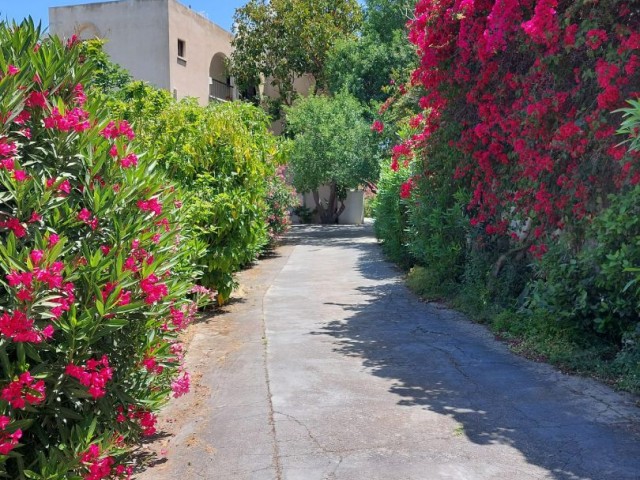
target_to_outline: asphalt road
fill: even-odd
[[[171,403],[162,415],[161,426],[165,432],[149,448],[166,454],[137,479],[304,480],[379,480],[500,479],[623,480],[640,479],[640,412],[636,398],[616,393],[596,382],[566,375],[546,366],[515,356],[482,327],[439,305],[421,303],[403,284],[401,273],[383,259],[369,226],[296,227],[276,254],[241,274],[241,297],[222,313],[193,326],[187,363],[194,376],[194,392]]]

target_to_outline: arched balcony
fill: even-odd
[[[235,98],[234,88],[232,78],[227,73],[226,63],[227,57],[222,53],[216,53],[211,60],[209,70],[209,101],[229,101]]]

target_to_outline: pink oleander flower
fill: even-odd
[[[48,96],[48,91],[40,92],[32,91],[27,98],[25,105],[29,108],[34,108],[36,107],[43,108],[47,105],[46,99]]]
[[[23,225],[17,218],[11,217],[5,221],[0,221],[0,226],[8,229],[12,231],[17,238],[21,238],[27,235],[27,230]]]
[[[7,158],[0,161],[0,168],[3,168],[9,171],[10,171],[14,170],[15,166],[15,162],[13,158]]]
[[[158,283],[159,281],[155,274],[152,274],[147,277],[142,279],[140,283],[140,287],[143,292],[145,296],[145,303],[150,304],[156,303],[161,300],[168,295],[168,290],[166,284],[162,283]]]
[[[13,175],[15,180],[19,182],[23,182],[29,179],[30,178],[25,171],[21,170],[14,170]]]
[[[133,140],[135,137],[135,135],[129,124],[125,119],[118,124],[112,121],[100,132],[103,137],[109,139],[115,139],[121,136],[126,136],[129,140]]]
[[[26,313],[20,310],[15,310],[12,315],[5,311],[0,317],[0,334],[8,338],[17,343],[32,343],[36,344],[41,343],[45,340],[50,338],[53,334],[53,328],[46,328],[40,331],[34,326],[34,320],[28,317]]]
[[[74,99],[76,103],[80,106],[83,106],[86,102],[87,98],[83,88],[83,84],[77,84],[74,88]]]
[[[91,213],[88,209],[84,208],[78,213],[77,218],[80,220],[84,222],[88,221],[91,217]]]
[[[66,46],[69,49],[74,47],[80,43],[82,42],[78,36],[79,35],[74,34],[69,38],[67,39]]]
[[[4,388],[0,394],[0,398],[9,404],[12,408],[19,409],[23,409],[28,405],[36,405],[42,403],[45,399],[45,384],[43,380],[36,381],[28,371],[21,374],[18,379],[11,382]]]
[[[138,156],[132,153],[128,155],[121,159],[120,163],[123,168],[129,168],[137,166],[138,162]]]
[[[162,215],[162,206],[161,202],[159,202],[157,198],[154,197],[148,200],[139,200],[137,203],[138,208],[143,211],[151,211],[156,216]]]
[[[115,463],[115,459],[111,456],[101,457],[100,447],[96,444],[92,444],[86,451],[81,454],[80,460],[89,471],[88,473],[83,476],[84,480],[101,480],[111,478],[112,474],[112,468]]]
[[[107,282],[103,288],[101,290],[102,301],[105,302],[108,298],[110,294],[114,291],[117,286],[117,282]]]
[[[127,305],[131,303],[131,291],[121,290],[118,296],[118,304],[119,306],[123,306]]]
[[[44,256],[44,252],[41,250],[32,250],[29,255],[30,258],[34,266],[35,265],[39,265],[42,260]]]
[[[98,221],[97,217],[91,217],[91,213],[88,209],[84,208],[78,213],[77,218],[86,224],[90,226],[92,230],[96,230],[98,226]]]
[[[50,247],[50,248],[56,245],[59,241],[60,240],[59,235],[55,234],[56,233],[51,233],[48,238],[48,247]]]
[[[68,364],[65,370],[66,374],[78,380],[83,386],[88,387],[88,393],[95,399],[103,397],[106,393],[106,385],[113,375],[112,369],[110,368],[107,355],[103,355],[100,360],[90,359],[86,362],[86,366],[79,366],[72,363]]]
[[[58,187],[58,191],[66,194],[70,194],[71,190],[71,186],[70,181],[66,179],[62,181]]]
[[[8,455],[17,445],[19,441],[22,436],[22,429],[17,429],[12,433],[10,433],[6,430],[10,423],[10,417],[2,415],[4,416],[0,416],[0,455]]]
[[[171,384],[171,388],[173,392],[173,397],[177,398],[189,392],[190,390],[190,377],[188,372],[184,371],[182,375],[177,377]]]
[[[74,108],[63,114],[59,111],[57,107],[54,107],[49,117],[45,117],[43,121],[45,128],[52,129],[56,129],[63,132],[74,131],[79,133],[88,130],[91,126],[89,120],[89,113],[78,107]]]
[[[154,374],[160,374],[164,371],[164,367],[161,365],[159,365],[156,359],[153,355],[146,354],[142,361],[141,360],[141,365],[144,366],[147,372]]]

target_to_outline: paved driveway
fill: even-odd
[[[276,255],[241,275],[242,296],[223,313],[193,326],[188,364],[195,378],[193,393],[171,403],[162,416],[162,426],[170,435],[156,440],[153,450],[167,449],[168,455],[137,478],[146,479],[400,480],[477,479],[558,479],[623,480],[640,479],[640,412],[633,397],[617,394],[590,380],[574,378],[516,356],[481,327],[436,304],[423,304],[403,286],[401,273],[383,259],[369,226],[296,227]]]

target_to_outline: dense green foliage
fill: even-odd
[[[275,176],[270,179],[266,198],[267,208],[267,218],[269,237],[271,246],[275,246],[282,236],[287,232],[291,222],[290,217],[293,207],[298,205],[295,189],[287,183],[285,171],[287,167],[281,166]]]
[[[573,370],[595,374],[629,390],[640,391],[640,261],[638,219],[639,176],[633,172],[639,157],[640,101],[630,100],[626,108],[609,113],[630,90],[629,79],[638,77],[634,52],[640,47],[636,15],[620,1],[597,5],[578,1],[562,15],[553,10],[549,22],[559,31],[578,32],[574,43],[569,33],[559,51],[530,28],[543,17],[522,5],[504,15],[519,12],[530,22],[515,19],[504,35],[511,42],[498,49],[484,51],[488,44],[467,41],[474,35],[482,35],[483,29],[461,27],[462,20],[484,26],[498,17],[488,15],[494,2],[476,3],[466,16],[453,16],[446,11],[454,2],[420,1],[418,19],[412,23],[412,41],[417,44],[423,62],[406,84],[384,87],[389,96],[379,112],[381,138],[395,138],[389,170],[383,169],[375,206],[376,231],[388,256],[409,270],[408,285],[427,299],[445,299],[478,319],[489,322],[500,335],[511,339],[521,353],[555,362]],[[554,96],[564,102],[563,89],[578,82],[566,97],[578,103],[567,113],[574,116],[593,108],[597,112],[576,121],[578,135],[567,139],[566,115],[549,111],[537,122],[537,110]],[[542,164],[536,160],[548,148],[555,168],[569,167],[565,176],[530,174]],[[537,145],[535,153],[507,149],[502,157],[502,145]],[[579,55],[586,57],[579,71],[564,68]],[[507,82],[512,82],[515,96],[507,102]],[[535,65],[530,74],[517,66],[520,62]],[[573,174],[579,175],[569,190],[563,184]],[[536,192],[538,183],[550,182],[548,190]],[[518,75],[532,75],[519,85],[513,79]],[[612,138],[615,123],[620,121],[619,138]],[[607,22],[617,22],[615,39]],[[589,22],[575,12],[589,10]],[[589,43],[598,36],[611,44]],[[347,68],[347,73],[340,82],[353,82]],[[523,142],[515,142],[515,135],[523,135]],[[542,225],[548,217],[559,221]],[[434,48],[436,39],[440,39],[442,48]],[[573,201],[576,206],[560,214]],[[618,17],[608,15],[619,7]],[[528,215],[517,211],[525,205]],[[412,101],[418,110],[406,108]],[[510,108],[523,108],[517,115]]]
[[[293,184],[298,191],[313,193],[319,215],[323,223],[334,223],[344,210],[347,191],[373,180],[378,176],[378,162],[373,153],[370,128],[362,116],[362,108],[356,99],[344,92],[333,97],[312,95],[296,101],[292,107],[286,109],[288,133],[294,137],[290,158],[290,172]],[[330,188],[326,199],[321,198],[319,190],[324,184]]]
[[[581,329],[591,330],[616,340],[620,339],[623,333],[636,327],[640,313],[640,298],[630,294],[626,287],[634,275],[628,269],[640,264],[640,188],[636,187],[628,192],[611,197],[611,204],[587,226],[585,233],[588,242],[576,253],[560,240],[542,260],[538,268],[539,279],[534,283],[530,301],[532,308],[546,311],[560,321],[571,322]]]
[[[376,110],[388,95],[384,87],[397,78],[404,78],[409,72],[417,58],[406,38],[405,24],[412,14],[414,0],[367,0],[362,33],[359,37],[340,40],[329,50],[326,62],[326,77],[330,91],[336,93],[345,90],[354,96],[362,103]]]
[[[219,291],[221,302],[228,298],[234,285],[233,274],[254,259],[269,244],[270,238],[267,198],[276,167],[281,160],[282,152],[279,141],[268,130],[270,120],[262,110],[249,104],[236,102],[216,103],[201,108],[194,100],[173,101],[166,92],[136,82],[129,85],[120,93],[119,100],[112,104],[112,109],[136,125],[141,143],[185,192],[185,216],[198,233],[198,239],[206,244],[206,256],[201,260],[204,271],[203,284]],[[282,206],[285,210],[290,207],[289,203]]]
[[[352,36],[361,23],[361,10],[357,0],[250,0],[247,4],[236,10],[234,17],[234,38],[232,43],[234,51],[231,57],[231,71],[241,85],[246,87],[256,85],[263,77],[278,89],[281,101],[290,106],[294,96],[294,80],[304,74],[311,74],[320,89],[326,89],[325,66],[327,54],[332,45],[338,40]]]
[[[400,198],[400,187],[410,176],[408,169],[397,175],[391,171],[388,166],[383,164],[380,178],[378,184],[378,192],[373,204],[374,215],[376,219],[375,226],[376,235],[382,240],[382,249],[390,259],[408,269],[416,260],[405,250],[408,241],[407,228],[407,209],[406,202]]]
[[[190,299],[197,272],[189,261],[193,257],[187,246],[191,230],[181,214],[179,196],[152,157],[143,154],[132,141],[135,135],[127,123],[109,114],[101,99],[85,93],[83,86],[95,68],[73,40],[65,45],[55,38],[42,39],[40,29],[27,20],[19,26],[0,23],[0,474],[10,478],[51,479],[126,478],[132,469],[122,461],[141,435],[152,435],[156,429],[154,411],[166,401],[172,389],[176,397],[188,390],[188,374],[182,369],[182,348],[176,334],[192,320],[198,306]]]
[[[109,56],[103,51],[104,40],[94,39],[82,42],[79,45],[81,59],[85,60],[89,60],[92,66],[91,77],[87,83],[87,87],[92,88],[104,94],[110,94],[118,91],[123,88],[133,80],[128,71],[110,61]]]
[[[375,35],[367,35],[355,41],[351,40],[345,40],[338,42],[329,53],[326,67],[329,89],[333,92],[339,92],[345,89],[362,103],[376,105],[384,101],[387,96],[383,88],[396,77],[401,77],[401,69],[407,67],[415,57],[402,31],[398,29],[390,43],[384,43]]]

